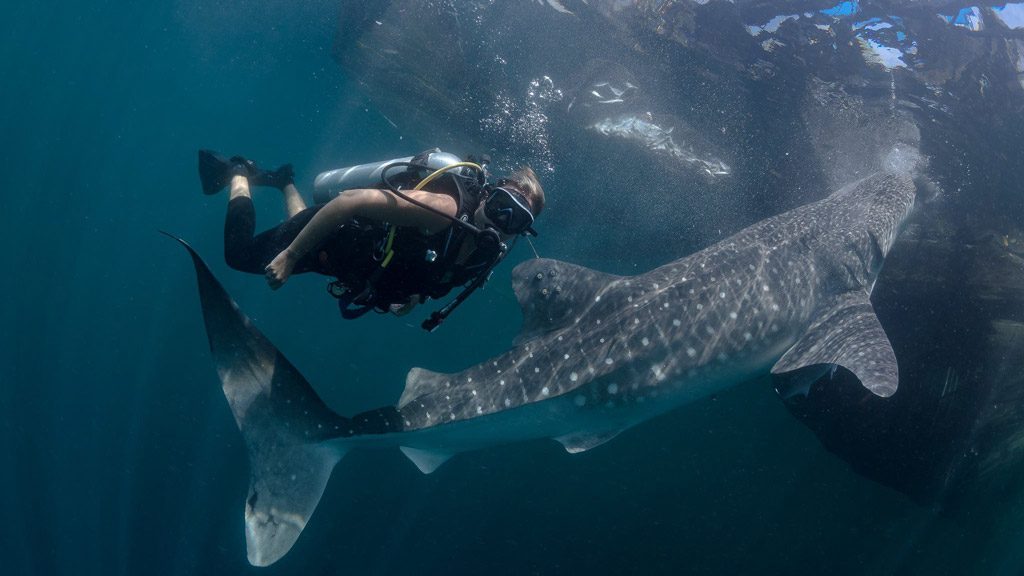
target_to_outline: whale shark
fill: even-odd
[[[849,184],[818,201],[763,220],[708,248],[635,276],[612,275],[561,261],[537,258],[516,266],[512,282],[523,313],[522,331],[508,351],[457,373],[446,374],[413,367],[397,404],[346,417],[328,407],[305,378],[240,310],[200,257],[185,241],[197,274],[201,305],[213,360],[225,394],[248,451],[251,471],[245,514],[248,560],[264,567],[278,560],[293,546],[316,507],[335,465],[352,449],[399,448],[424,474],[433,472],[452,456],[486,447],[539,438],[554,438],[571,454],[589,450],[658,415],[753,378],[774,374],[782,395],[795,395],[839,370],[879,398],[895,393],[899,379],[895,354],[870,302],[871,291],[887,254],[916,202],[916,185],[909,173],[881,171]]]

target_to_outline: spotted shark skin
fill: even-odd
[[[824,199],[762,221],[713,246],[635,277],[614,276],[556,260],[538,259],[519,264],[512,277],[524,317],[523,331],[510,351],[453,375],[412,368],[399,404],[348,417],[339,416],[322,402],[312,387],[242,313],[196,253],[186,243],[197,272],[202,306],[212,353],[222,385],[249,452],[252,479],[245,509],[248,558],[253,565],[266,566],[279,559],[292,547],[318,503],[335,464],[351,449],[398,447],[426,474],[457,453],[528,439],[555,438],[571,453],[583,452],[652,417],[768,372],[790,378],[796,388],[841,365],[872,392],[883,397],[896,392],[898,377],[895,355],[869,301],[870,291],[903,222],[915,204],[915,185],[908,174],[880,172],[848,185]]]

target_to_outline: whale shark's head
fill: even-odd
[[[826,252],[838,269],[844,269],[852,276],[851,280],[870,289],[877,278],[885,258],[889,253],[902,227],[914,208],[917,188],[910,172],[882,172],[851,184],[838,191],[827,200],[824,206],[830,217],[828,224],[836,229],[835,233],[825,235],[824,240],[832,248]]]

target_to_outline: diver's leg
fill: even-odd
[[[237,187],[233,181],[225,224],[224,237],[225,258],[229,266],[237,270],[254,274],[264,274],[266,265],[282,250],[290,244],[321,206],[317,206],[299,211],[284,222],[259,234],[255,234],[255,209],[246,183],[244,177]],[[318,270],[318,254],[314,251],[296,265],[296,273]]]
[[[294,171],[291,164],[285,164],[272,171],[258,169],[254,163],[250,163],[250,171],[253,175],[252,184],[256,186],[267,186],[281,190],[285,202],[286,212],[289,218],[293,217],[308,207],[294,184]]]
[[[242,197],[251,199],[251,192],[248,179],[246,176],[238,175],[233,175],[230,182],[229,202],[234,199]]]
[[[290,219],[308,208],[294,183],[294,172],[291,164],[286,164],[273,171],[260,171],[254,181],[253,185],[264,185],[276,188],[282,192],[287,215]]]
[[[259,260],[259,254],[254,249],[255,221],[255,209],[251,196],[248,180],[245,176],[236,175],[231,178],[230,185],[229,200],[224,229],[224,247],[225,259],[229,266],[237,270],[258,274],[262,273],[262,267]]]
[[[294,184],[290,182],[281,188],[284,198],[288,217],[293,218],[308,207]]]

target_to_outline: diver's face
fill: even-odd
[[[502,242],[506,242],[514,236],[501,231],[487,216],[486,217],[484,204],[482,201],[474,213],[474,222],[480,229],[491,228],[497,232]]]
[[[503,186],[491,192],[492,196],[485,197],[474,213],[474,222],[481,228],[491,228],[498,233],[503,242],[518,235],[518,231],[532,224],[533,205],[518,188],[502,181]],[[499,223],[487,214],[492,211],[505,219]],[[510,224],[513,232],[505,231]],[[520,215],[515,217],[514,210],[518,210]]]

